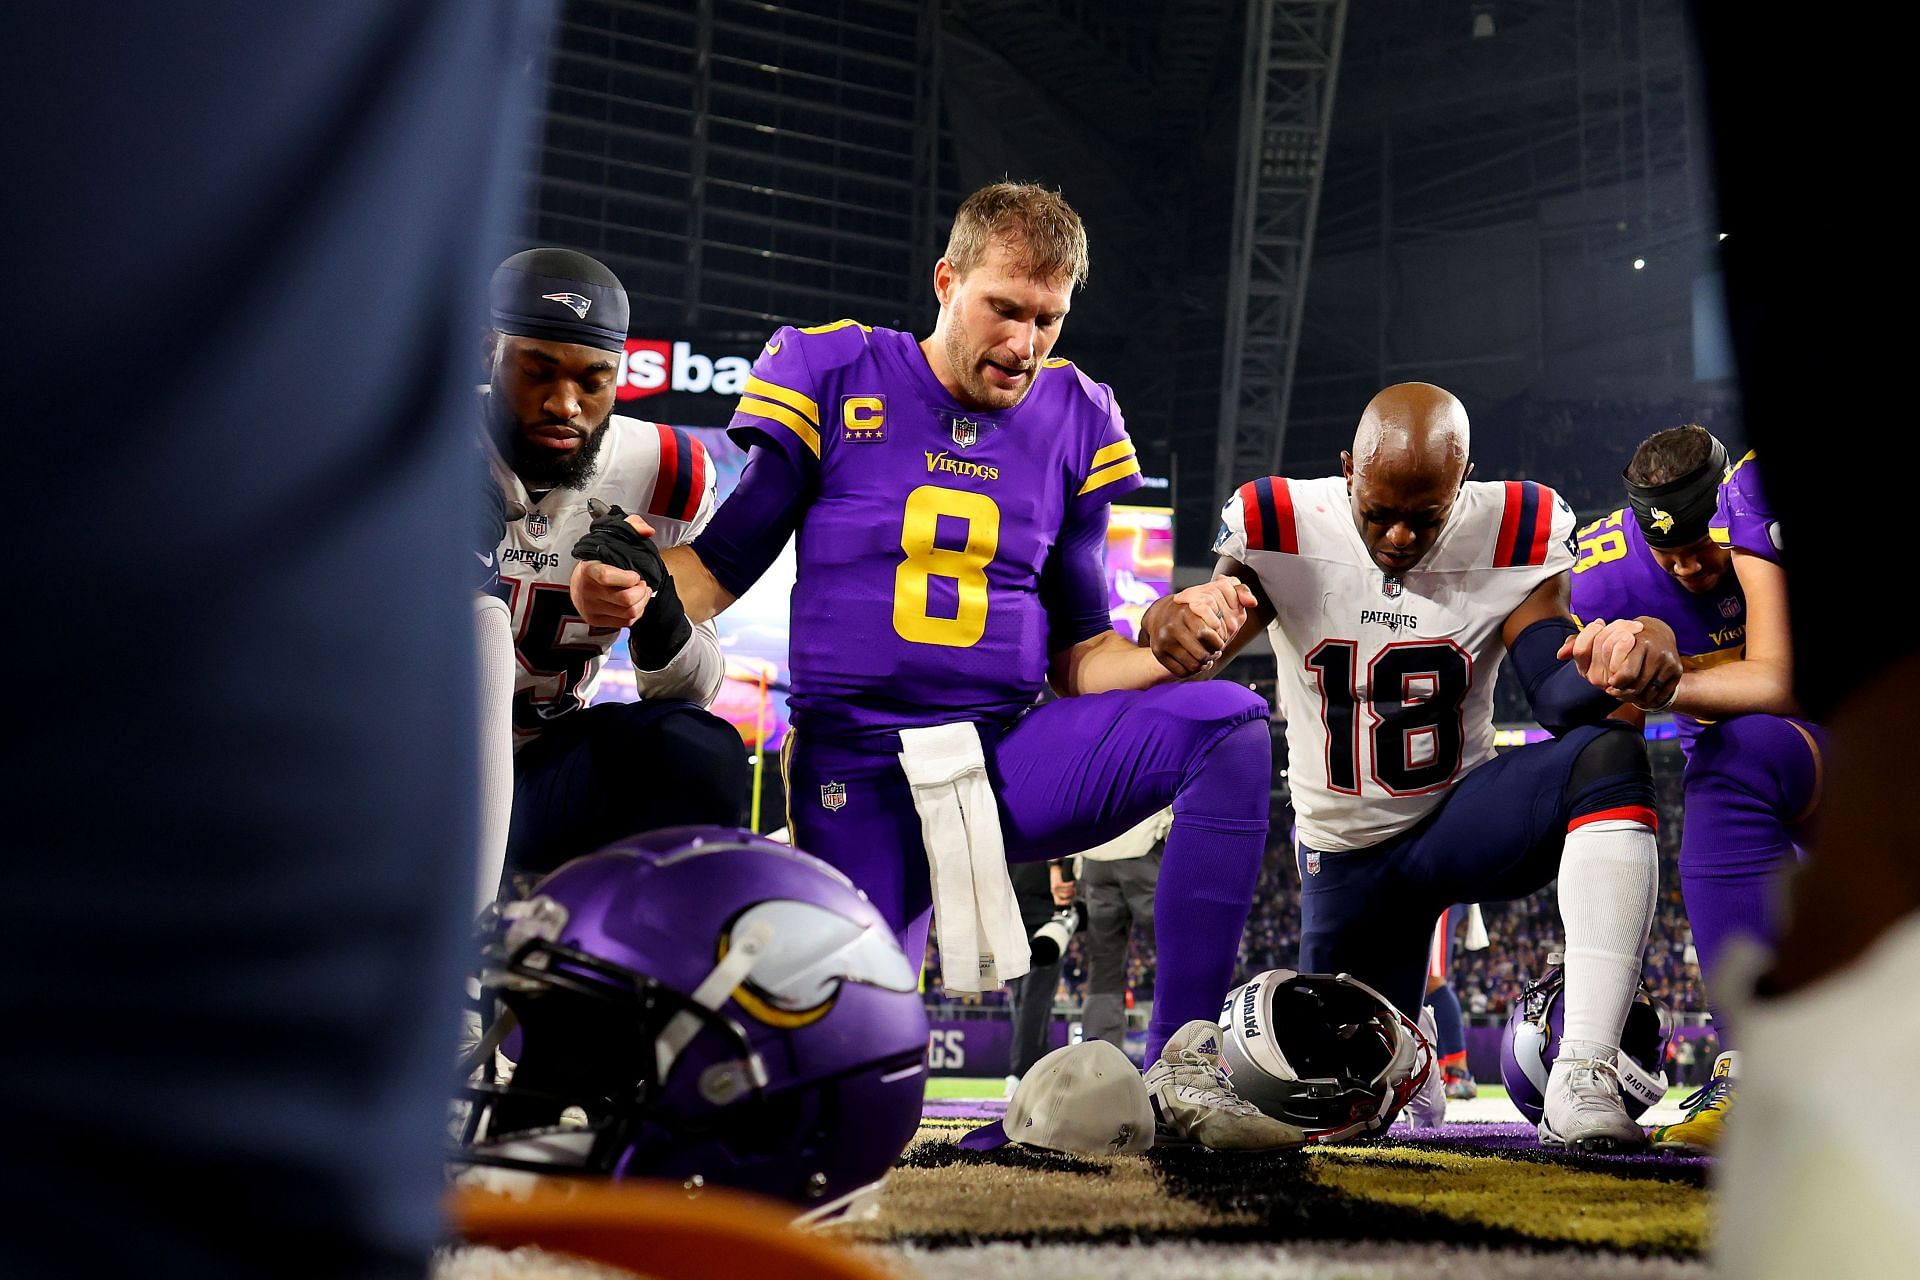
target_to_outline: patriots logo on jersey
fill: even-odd
[[[846,784],[840,783],[828,783],[820,786],[820,800],[822,807],[829,811],[837,811],[845,807],[847,796]]]
[[[571,291],[542,295],[543,300],[553,301],[561,304],[574,312],[578,318],[584,319],[592,304],[592,300]]]
[[[1675,524],[1674,517],[1669,513],[1659,508],[1651,508],[1652,519],[1649,526],[1655,531],[1661,534],[1669,533]]]
[[[951,421],[951,439],[956,446],[964,449],[972,446],[978,441],[978,424],[969,418],[957,417]]]
[[[528,513],[524,520],[529,535],[537,539],[547,536],[549,529],[549,521],[547,515],[542,512],[535,511]]]
[[[1223,522],[1220,526],[1212,546],[1212,552],[1222,553],[1230,537],[1230,530],[1227,524]]]

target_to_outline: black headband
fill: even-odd
[[[593,347],[615,353],[624,352],[629,320],[629,299],[617,276],[594,258],[568,250],[537,249],[515,254],[493,272],[489,293],[492,326],[501,333]]]
[[[1626,490],[1638,524],[1648,545],[1660,549],[1678,549],[1706,538],[1728,462],[1727,449],[1712,436],[1709,456],[1698,468],[1677,479],[1658,486],[1640,486],[1627,479]]]

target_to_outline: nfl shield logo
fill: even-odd
[[[1728,597],[1719,602],[1719,610],[1724,618],[1730,619],[1736,616],[1741,610],[1742,605],[1740,598]]]
[[[978,438],[978,424],[967,418],[962,417],[951,420],[951,439],[956,446],[964,449],[974,445]]]
[[[1397,598],[1402,594],[1403,588],[1402,582],[1399,578],[1391,577],[1384,577],[1382,585],[1383,594],[1388,598]]]
[[[1321,869],[1321,854],[1314,850],[1306,850],[1304,856],[1304,865],[1306,873],[1310,875],[1318,875]]]
[[[820,798],[822,806],[829,811],[837,811],[843,808],[846,802],[846,785],[839,783],[828,783],[820,786]]]
[[[543,513],[536,511],[530,511],[525,518],[525,523],[528,533],[536,539],[545,537],[549,530],[548,517]]]

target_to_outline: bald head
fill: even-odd
[[[1431,383],[1409,382],[1386,387],[1368,403],[1357,427],[1351,453],[1351,475],[1369,475],[1384,467],[1410,479],[1418,475],[1455,489],[1464,477],[1469,451],[1469,423],[1462,403],[1448,391]]]
[[[1398,576],[1413,568],[1437,540],[1471,467],[1468,458],[1469,430],[1465,409],[1455,396],[1438,386],[1418,382],[1397,384],[1381,391],[1368,403],[1356,430],[1352,451],[1342,457],[1355,524],[1376,563],[1387,576]]]

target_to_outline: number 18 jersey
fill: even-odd
[[[1399,577],[1387,576],[1372,559],[1356,527],[1342,477],[1300,482],[1269,476],[1242,486],[1227,504],[1214,550],[1253,569],[1277,613],[1270,632],[1276,655],[1279,708],[1288,723],[1289,779],[1301,844],[1330,853],[1368,848],[1403,833],[1436,807],[1456,782],[1493,756],[1493,695],[1498,670],[1507,655],[1501,631],[1506,618],[1539,584],[1571,568],[1574,513],[1551,489],[1528,481],[1466,483],[1437,540],[1418,564]]]

